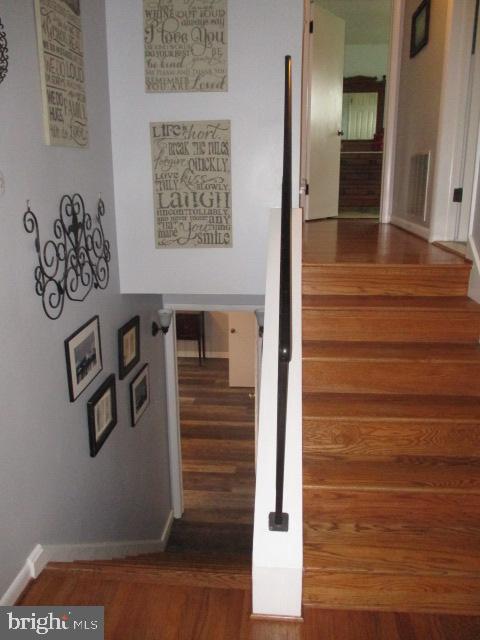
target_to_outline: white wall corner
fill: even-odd
[[[37,544],[27,558],[22,568],[0,600],[0,606],[13,606],[31,579],[36,579],[49,562],[72,562],[76,560],[97,560],[164,551],[167,545],[174,517],[171,510],[167,516],[160,539],[129,541],[113,541],[78,544],[43,545]]]

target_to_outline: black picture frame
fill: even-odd
[[[118,330],[118,347],[119,369],[119,379],[123,380],[138,363],[140,360],[140,317],[136,315]],[[132,340],[134,342],[132,354]]]
[[[116,390],[115,375],[111,374],[94,393],[87,403],[87,412],[89,436],[90,456],[95,457],[111,433],[117,423],[117,413]]]
[[[68,383],[70,401],[73,402],[77,399],[103,369],[99,316],[97,314],[79,328],[64,341]]]
[[[410,58],[414,57],[427,45],[429,38],[430,6],[432,0],[423,0],[413,14],[411,28],[410,51]]]
[[[130,384],[130,398],[131,420],[131,426],[134,428],[146,410],[150,403],[150,390],[149,367],[147,362],[140,370]]]

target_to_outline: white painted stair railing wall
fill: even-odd
[[[278,357],[280,254],[280,209],[273,209],[271,215],[269,236],[262,363],[256,481],[253,556],[253,614],[262,615],[301,617],[303,554],[302,463],[302,352],[301,284],[302,222],[302,209],[293,209],[292,216],[292,357],[289,376],[286,436],[284,499],[284,511],[289,514],[289,532],[270,532],[268,526],[268,516],[275,506],[277,383]]]

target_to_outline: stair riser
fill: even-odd
[[[305,453],[324,455],[335,455],[377,458],[402,455],[421,456],[468,457],[480,453],[480,423],[466,423],[408,420],[367,420],[349,419],[337,420],[330,418],[303,418],[303,444]]]
[[[305,572],[303,598],[304,604],[312,604],[319,608],[336,609],[362,609],[435,613],[448,614],[463,614],[478,615],[480,611],[480,579],[451,576],[411,576],[374,575],[349,573]]]
[[[347,310],[311,309],[303,310],[303,340],[324,340],[378,342],[430,342],[453,343],[477,343],[480,335],[480,314],[447,310],[389,309],[365,309],[361,307]]]
[[[462,296],[467,295],[470,265],[454,267],[450,265],[429,265],[401,266],[376,264],[372,265],[334,265],[303,266],[303,279],[302,290],[305,295],[394,295],[429,296]]]
[[[480,396],[480,364],[473,362],[453,362],[403,361],[393,360],[389,361],[329,360],[312,359],[303,361],[303,391],[346,393],[409,394],[416,395],[428,394],[435,395],[459,395]]]

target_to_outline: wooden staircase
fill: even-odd
[[[467,297],[470,264],[393,227],[357,221],[343,221],[336,224],[319,222],[307,229],[304,248],[303,285],[304,475],[304,604],[328,608],[351,608],[480,614],[480,306]],[[336,242],[335,251],[327,242]]]

